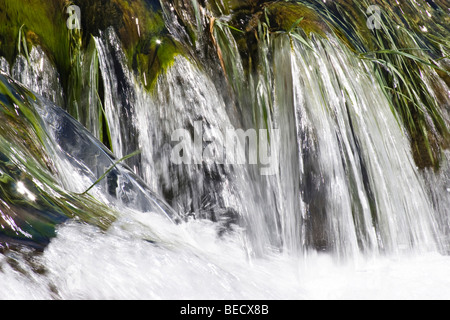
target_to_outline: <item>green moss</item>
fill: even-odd
[[[149,65],[148,71],[150,76],[150,84],[149,88],[153,86],[156,80],[158,75],[162,72],[166,72],[168,68],[172,66],[174,61],[174,57],[179,54],[180,51],[178,46],[170,37],[166,37],[161,39],[156,39],[162,42],[157,47],[154,51],[156,54],[157,58],[153,64],[154,65]]]
[[[139,73],[142,83],[147,83],[147,89],[151,88],[157,76],[173,63],[174,56],[183,52],[170,36],[165,25],[162,13],[162,8],[157,4],[150,5],[150,2],[142,0],[99,0],[75,0],[74,3],[79,5],[84,16],[82,20],[82,24],[84,37],[92,35],[98,35],[98,33],[112,26],[122,42],[130,67]],[[89,40],[85,39],[84,44]],[[158,44],[160,40],[162,44]]]
[[[138,48],[135,53],[133,59],[133,68],[139,72],[142,82],[148,90],[153,88],[159,75],[160,74],[165,72],[169,67],[173,65],[174,59],[176,55],[180,54],[180,49],[178,44],[171,38],[166,36],[160,37],[155,35],[146,45],[145,43],[146,48]]]
[[[341,0],[323,2],[312,0],[303,1],[316,8],[317,13],[328,23],[339,38],[356,53],[374,62],[373,67],[381,86],[387,89],[387,97],[398,114],[408,132],[411,142],[411,148],[418,167],[438,167],[441,151],[449,146],[449,125],[443,117],[441,108],[448,104],[447,89],[435,85],[435,73],[448,83],[449,69],[440,58],[450,55],[450,31],[448,27],[450,22],[446,5],[441,1],[434,1],[428,5],[421,5],[414,1],[389,2],[384,0],[367,1]],[[369,30],[367,26],[368,16],[367,9],[372,5],[377,5],[381,11],[381,29]],[[436,92],[430,91],[430,85]]]
[[[143,80],[147,78],[147,88],[151,87],[158,75],[171,65],[175,56],[183,51],[171,38],[165,26],[161,8],[158,3],[141,0],[81,0],[67,1],[55,0],[43,1],[39,0],[19,1],[0,0],[0,18],[2,22],[0,29],[0,56],[4,56],[11,65],[19,52],[17,44],[19,35],[19,31],[22,25],[29,49],[34,45],[40,45],[54,63],[62,77],[63,86],[68,95],[67,107],[71,114],[76,117],[80,112],[74,105],[79,104],[79,97],[82,80],[80,72],[81,56],[83,51],[87,49],[91,35],[98,36],[100,32],[112,26],[120,39],[131,67],[138,72]],[[66,12],[66,7],[73,4],[79,6],[81,10],[81,33],[69,30],[65,24],[69,16]],[[155,46],[156,39],[162,40],[162,45]]]
[[[2,21],[0,28],[0,55],[5,57],[12,64],[18,52],[17,43],[20,29],[23,24],[27,42],[30,48],[34,45],[40,45],[57,67],[61,74],[69,74],[70,66],[68,30],[66,26],[65,6],[69,2],[56,0],[49,0],[44,2],[39,0],[18,1],[0,0],[0,21]]]
[[[268,3],[263,6],[267,12],[270,23],[271,31],[289,31],[296,23],[299,19],[303,20],[296,26],[302,29],[309,36],[313,33],[326,37],[326,32],[330,31],[329,27],[313,9],[300,3],[282,2],[274,2],[272,3]]]

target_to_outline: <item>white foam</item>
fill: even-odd
[[[381,257],[338,264],[331,256],[311,253],[304,257],[297,258],[274,254],[270,257],[248,260],[241,232],[218,240],[213,223],[194,221],[186,225],[175,226],[152,214],[129,212],[116,222],[107,233],[93,227],[72,222],[61,227],[56,238],[38,260],[46,273],[41,274],[33,273],[24,261],[19,261],[26,274],[15,271],[7,264],[5,256],[0,256],[0,283],[0,299],[11,299],[195,299],[263,299],[274,300],[295,299],[450,299],[450,258],[433,253],[427,255],[398,258]],[[152,244],[148,240],[156,239],[157,243]]]

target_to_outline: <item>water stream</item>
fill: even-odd
[[[117,160],[139,149],[141,154],[120,165],[89,193],[118,212],[117,220],[106,230],[72,220],[59,225],[56,236],[42,253],[30,257],[26,249],[0,254],[0,297],[46,299],[295,299],[450,298],[450,258],[446,256],[449,245],[449,154],[439,172],[420,171],[414,163],[407,134],[393,112],[369,65],[336,43],[337,39],[311,39],[308,46],[287,36],[279,36],[259,48],[260,52],[271,51],[271,59],[261,63],[266,66],[243,87],[239,105],[230,105],[207,71],[198,63],[179,55],[169,70],[159,76],[154,89],[148,92],[127,65],[120,41],[111,28],[93,39],[103,83],[104,107],[110,130],[113,155],[97,141],[98,128],[92,128],[90,133],[58,107],[64,100],[58,75],[43,51],[36,47],[30,52],[30,62],[21,56],[11,68],[1,59],[0,68],[40,96],[34,106],[49,137],[45,148],[57,167],[57,181],[65,190],[81,193],[91,185]],[[177,143],[172,136],[176,130],[183,129],[203,139],[200,143],[201,151],[211,143],[225,145],[223,133],[229,128],[267,130],[274,151],[273,174],[262,175],[263,164],[236,165],[214,162],[173,163],[172,152]],[[87,92],[87,101],[97,101],[97,93]],[[255,117],[240,116],[251,109]],[[259,136],[259,149],[267,137]],[[241,61],[235,60],[236,71],[241,68]],[[236,79],[234,85],[239,86],[246,81]],[[94,124],[99,113],[90,114]],[[252,100],[254,105],[243,105]]]

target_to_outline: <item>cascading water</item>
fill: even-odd
[[[344,52],[336,49],[332,42],[323,43],[317,42],[312,51],[297,45],[293,53],[289,52],[293,79],[299,79],[299,84],[294,80],[294,107],[297,114],[297,131],[300,136],[305,135],[310,148],[300,148],[303,162],[301,181],[312,181],[312,186],[304,185],[302,191],[314,187],[321,192],[312,195],[312,199],[305,198],[309,212],[309,222],[313,231],[325,224],[329,228],[321,237],[326,243],[332,243],[336,250],[353,254],[362,249],[386,250],[392,252],[404,249],[417,249],[422,245],[432,249],[440,244],[435,242],[436,227],[432,210],[421,179],[415,167],[409,151],[409,143],[397,122],[384,96],[377,86],[367,66]],[[306,177],[316,172],[321,179]],[[319,207],[313,207],[320,202]],[[322,199],[313,199],[318,196]]]
[[[368,62],[357,57],[330,33],[327,40],[315,36],[305,42],[281,33],[257,44],[260,67],[256,74],[246,75],[242,72],[244,63],[239,57],[221,57],[222,64],[233,65],[225,77],[236,92],[238,103],[230,104],[206,66],[180,53],[166,72],[161,73],[150,92],[130,68],[119,38],[111,27],[93,39],[85,63],[86,70],[98,68],[101,76],[91,73],[88,79],[102,82],[102,97],[93,89],[86,91],[85,101],[102,107],[89,114],[89,132],[54,104],[64,105],[59,75],[41,48],[33,48],[28,61],[21,55],[11,69],[5,60],[0,60],[0,68],[38,95],[32,103],[46,134],[45,148],[55,167],[54,178],[63,189],[79,194],[89,189],[91,196],[115,210],[115,219],[106,230],[74,220],[60,224],[55,237],[41,254],[29,259],[26,252],[11,252],[0,256],[0,297],[21,298],[71,298],[226,299],[390,298],[450,298],[448,271],[450,261],[447,256],[449,224],[449,152],[439,171],[422,172],[416,167],[405,128],[399,121]],[[258,136],[258,151],[267,141],[274,165],[269,175],[261,174],[264,165],[230,164],[195,158],[211,145],[226,146],[224,131],[231,129],[265,129],[268,133]],[[189,163],[179,164],[173,162],[173,150],[180,141],[174,138],[174,132],[181,129],[191,134]],[[96,126],[103,111],[107,120],[113,155],[97,140],[103,130]],[[224,29],[231,52],[239,52],[231,33]],[[114,162],[138,150],[140,154],[126,161],[129,166]],[[172,33],[182,39],[180,25],[173,24]],[[109,168],[110,172],[101,181],[97,181]],[[401,292],[390,290],[397,286],[404,288]],[[168,10],[164,19],[174,19]],[[425,272],[430,276],[427,281],[421,279]],[[199,26],[203,17],[197,16]]]

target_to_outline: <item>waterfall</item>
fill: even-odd
[[[83,214],[71,215],[62,209],[49,218],[56,229],[37,246],[43,253],[33,261],[17,257],[17,263],[29,277],[29,283],[8,264],[9,256],[0,254],[0,297],[12,287],[18,288],[17,295],[35,292],[35,297],[53,297],[50,288],[55,287],[59,298],[124,296],[131,291],[155,299],[194,294],[192,287],[200,286],[198,298],[280,298],[322,296],[310,278],[329,279],[328,270],[334,270],[350,282],[353,275],[379,277],[388,263],[395,276],[408,268],[396,260],[394,266],[389,259],[404,258],[429,268],[422,258],[437,263],[436,282],[445,276],[448,265],[449,236],[450,152],[444,151],[440,168],[420,169],[415,162],[409,133],[381,84],[372,62],[355,53],[336,35],[295,37],[288,32],[270,32],[257,25],[252,55],[247,61],[240,53],[241,45],[227,24],[232,17],[208,20],[210,12],[193,0],[192,26],[184,26],[170,5],[162,6],[167,33],[187,49],[175,56],[169,67],[161,69],[152,85],[148,85],[145,71],[136,71],[115,29],[110,27],[91,37],[80,59],[80,97],[65,97],[62,78],[52,60],[40,46],[34,46],[27,57],[19,54],[11,65],[0,56],[0,103],[5,106],[5,119],[16,112],[18,123],[26,123],[30,139],[36,136],[48,160],[36,171],[26,169],[40,161],[26,158],[36,150],[13,142],[0,151],[0,192],[4,184],[22,194],[36,190],[37,200],[58,207],[70,198],[70,210],[91,211],[94,217],[99,205],[111,214],[105,223],[93,223]],[[431,93],[437,87],[449,91],[445,82],[424,73],[423,78]],[[4,214],[10,206],[0,198],[0,221],[14,231],[14,219]],[[15,132],[13,127],[0,130],[0,143]],[[44,266],[47,274],[34,274],[32,262]],[[19,185],[22,176],[40,174],[27,180],[32,187]],[[23,112],[15,99],[24,103],[32,112]],[[230,131],[236,139],[241,133],[246,138],[228,140]],[[30,114],[37,118],[36,123],[26,122]],[[29,210],[46,211],[32,203]],[[31,242],[33,237],[24,231],[23,235]],[[20,214],[20,226],[27,224]],[[3,87],[13,90],[9,97]],[[21,84],[11,84],[9,76]],[[4,238],[0,230],[0,246]]]
[[[238,124],[246,130],[250,127],[245,121],[235,122],[242,110],[253,106],[240,105],[241,110],[226,103],[208,73],[196,64],[182,56],[176,57],[173,65],[165,74],[161,74],[152,92],[146,91],[127,68],[119,41],[111,29],[95,40],[105,91],[105,107],[113,141],[113,148],[120,157],[138,149],[142,150],[140,162],[134,169],[155,192],[168,199],[173,207],[184,216],[214,220],[224,225],[237,224],[247,229],[251,251],[260,254],[268,248],[300,253],[312,249],[331,251],[342,257],[355,256],[361,251],[370,253],[442,249],[437,224],[437,217],[429,198],[424,179],[414,163],[406,134],[391,108],[367,62],[358,59],[334,40],[313,39],[310,49],[296,40],[292,46],[288,37],[278,37],[271,45],[272,58],[266,63],[273,77],[260,77],[248,91],[256,99],[266,99],[273,109],[269,116],[271,129],[280,129],[281,135],[276,147],[280,161],[276,176],[261,177],[257,167],[249,165],[226,165],[193,161],[189,164],[175,165],[171,162],[172,134],[178,129],[186,129],[194,136],[202,134],[201,151],[209,142],[224,138],[219,133]],[[272,89],[274,95],[260,98],[260,87]]]

